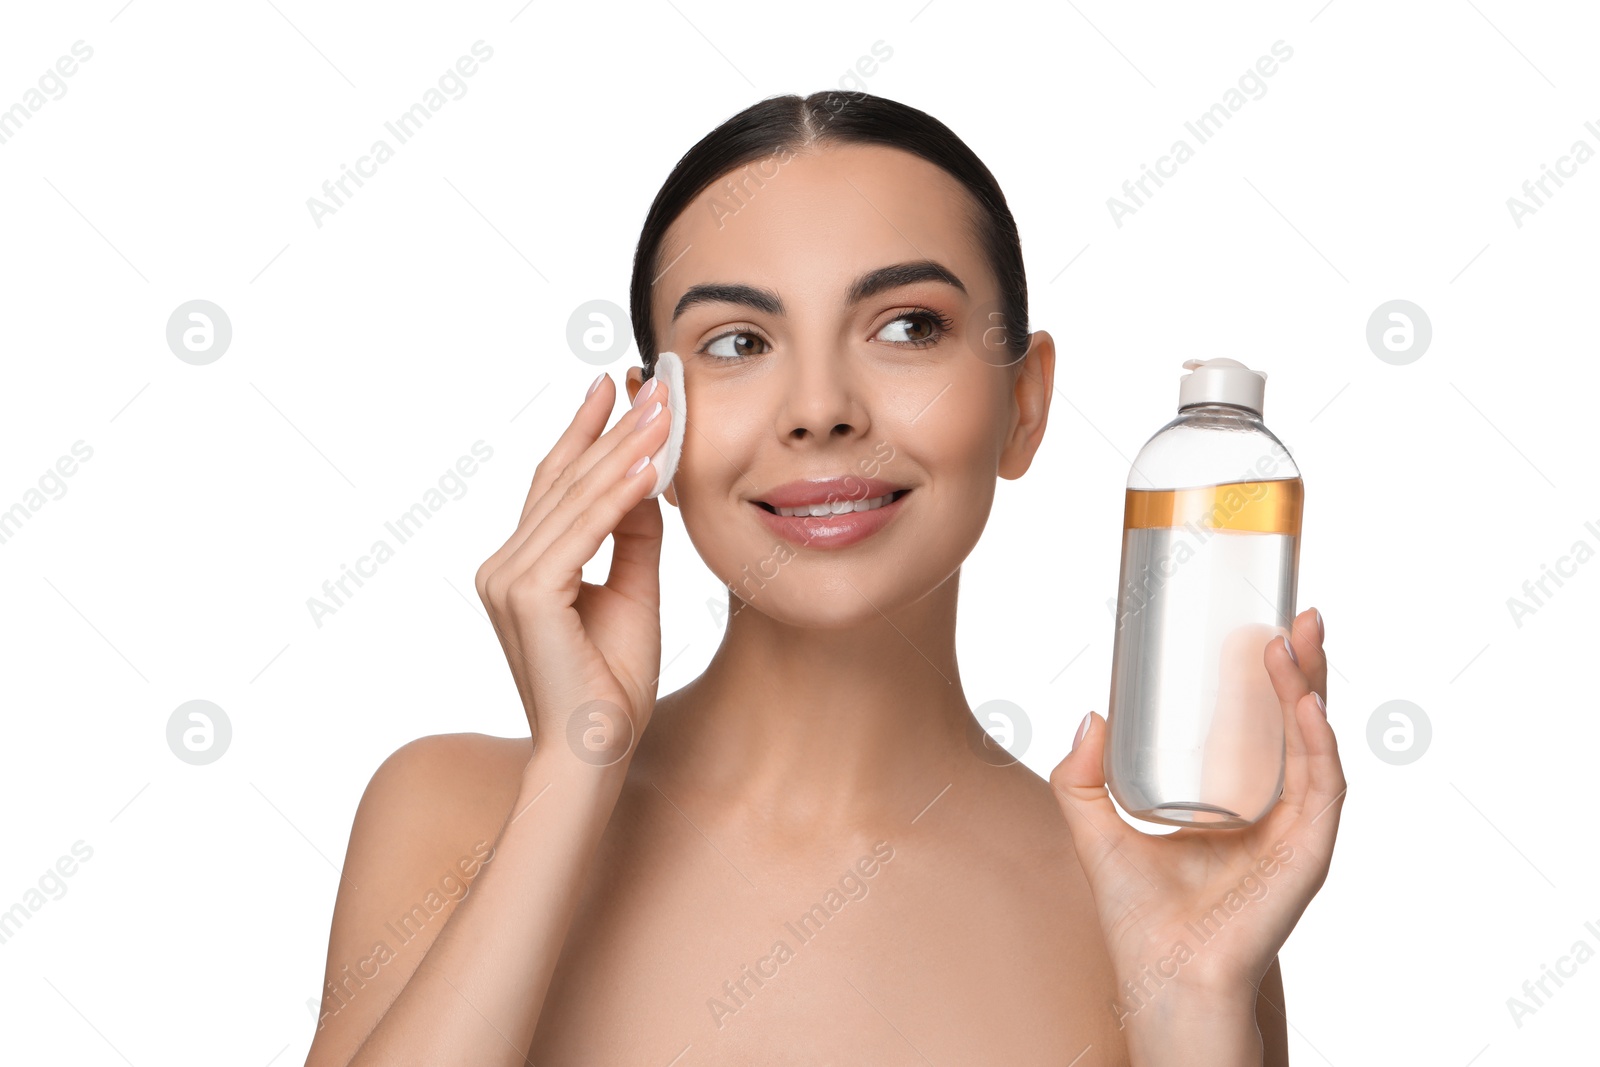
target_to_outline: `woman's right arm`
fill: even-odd
[[[653,711],[660,660],[659,567],[662,520],[658,502],[644,497],[655,481],[653,466],[628,475],[636,460],[660,448],[669,418],[643,420],[665,392],[665,382],[601,436],[612,401],[608,375],[537,470],[516,532],[478,571],[476,585],[507,656],[535,740],[511,801],[480,761],[462,757],[463,735],[429,738],[404,747],[376,773],[358,809],[330,936],[329,980],[341,955],[369,958],[355,973],[365,982],[318,1031],[306,1067],[357,1067],[418,1063],[523,1064],[598,841],[613,811],[638,739]],[[484,813],[493,813],[493,852],[466,894],[444,908],[386,962],[364,941],[408,909],[403,902],[473,842],[458,839],[486,826]],[[580,569],[609,534],[615,542],[606,584],[583,583]]]
[[[351,853],[361,858],[347,865],[339,897],[391,899],[387,913],[358,905],[347,926],[388,943],[394,951],[390,962],[375,961],[365,968],[389,988],[369,980],[319,1031],[307,1067],[407,1064],[523,1064],[593,853],[614,807],[629,758],[604,767],[586,765],[559,746],[539,745],[520,776],[520,786],[497,836],[487,835],[494,849],[453,909],[417,926],[435,928],[431,943],[419,944],[420,936],[401,946],[392,930],[423,896],[421,886],[440,883],[442,873],[472,854],[473,844],[449,839],[447,827],[439,827],[430,846],[410,849],[404,861],[352,836]],[[389,798],[400,813],[417,805],[414,799],[386,796],[408,786],[404,770],[370,791],[362,806],[380,810]],[[416,830],[399,819],[386,819],[375,835],[402,849]],[[459,760],[443,777],[415,765],[413,778],[429,775],[436,785],[411,795],[443,797],[436,784],[461,777]],[[368,957],[373,941],[353,941],[351,958]],[[411,905],[395,885],[409,883]],[[411,755],[413,765],[442,756]],[[400,965],[409,957],[415,968],[407,977]]]

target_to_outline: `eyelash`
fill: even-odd
[[[898,346],[921,349],[932,346],[940,342],[954,330],[954,322],[947,316],[931,308],[907,308],[897,313],[891,323],[906,319],[916,319],[932,324],[937,330],[932,336],[917,340],[890,342]],[[760,335],[756,330],[741,328],[722,333],[710,339],[696,351],[704,356],[711,345],[725,338],[742,334]],[[738,363],[765,353],[734,356],[708,356],[713,362]]]

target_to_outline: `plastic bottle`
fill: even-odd
[[[1185,361],[1177,417],[1154,435],[1137,455],[1128,478],[1104,769],[1110,793],[1132,817],[1182,826],[1235,827],[1250,825],[1268,812],[1282,791],[1284,763],[1283,713],[1262,659],[1269,641],[1290,631],[1295,605],[1304,484],[1289,452],[1261,420],[1266,375],[1229,358]]]

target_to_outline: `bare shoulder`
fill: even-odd
[[[427,808],[449,819],[476,812],[486,805],[493,807],[503,798],[508,804],[517,791],[520,773],[533,752],[531,738],[506,738],[477,733],[455,733],[424,736],[399,747],[375,770],[356,815],[358,823],[367,812],[379,818],[396,807],[413,809],[411,814],[425,817]]]
[[[1029,856],[1037,863],[1048,863],[1056,867],[1061,875],[1076,887],[1087,888],[1087,883],[1076,856],[1068,823],[1062,813],[1056,790],[1048,780],[1026,765],[1019,762],[1005,769],[1009,772],[1004,789],[997,791],[996,801],[1003,806],[1003,824],[1013,836],[1006,844],[1020,856]]]
[[[493,859],[493,847],[520,787],[521,772],[531,754],[532,740],[461,733],[421,737],[397,748],[373,773],[356,810],[333,911],[317,1032],[306,1065],[345,1064],[410,978],[418,962],[484,865]]]
[[[1010,916],[1029,916],[1028,922],[1049,924],[1054,935],[1094,949],[1100,939],[1088,882],[1074,849],[1071,832],[1050,784],[1022,761],[994,766],[975,760],[943,799],[956,801],[934,826],[945,832],[939,845],[954,850],[945,862],[960,864],[973,892],[1005,898]]]
[[[384,760],[371,777],[354,816],[346,864],[374,875],[369,881],[387,883],[389,871],[397,875],[440,859],[441,853],[463,852],[485,835],[492,843],[517,792],[521,771],[531,752],[531,741],[495,737],[476,733],[430,735],[406,743]]]

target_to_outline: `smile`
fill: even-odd
[[[814,548],[843,548],[864,541],[887,526],[905,507],[903,500],[912,490],[901,489],[882,496],[855,501],[844,500],[800,506],[778,508],[761,501],[750,501],[757,507],[755,513],[771,533],[796,546]]]
[[[849,512],[862,512],[879,509],[902,497],[910,490],[901,489],[879,497],[857,501],[844,500],[789,508],[777,508],[760,501],[755,502],[761,507],[780,516],[793,517],[820,517],[843,514]]]

